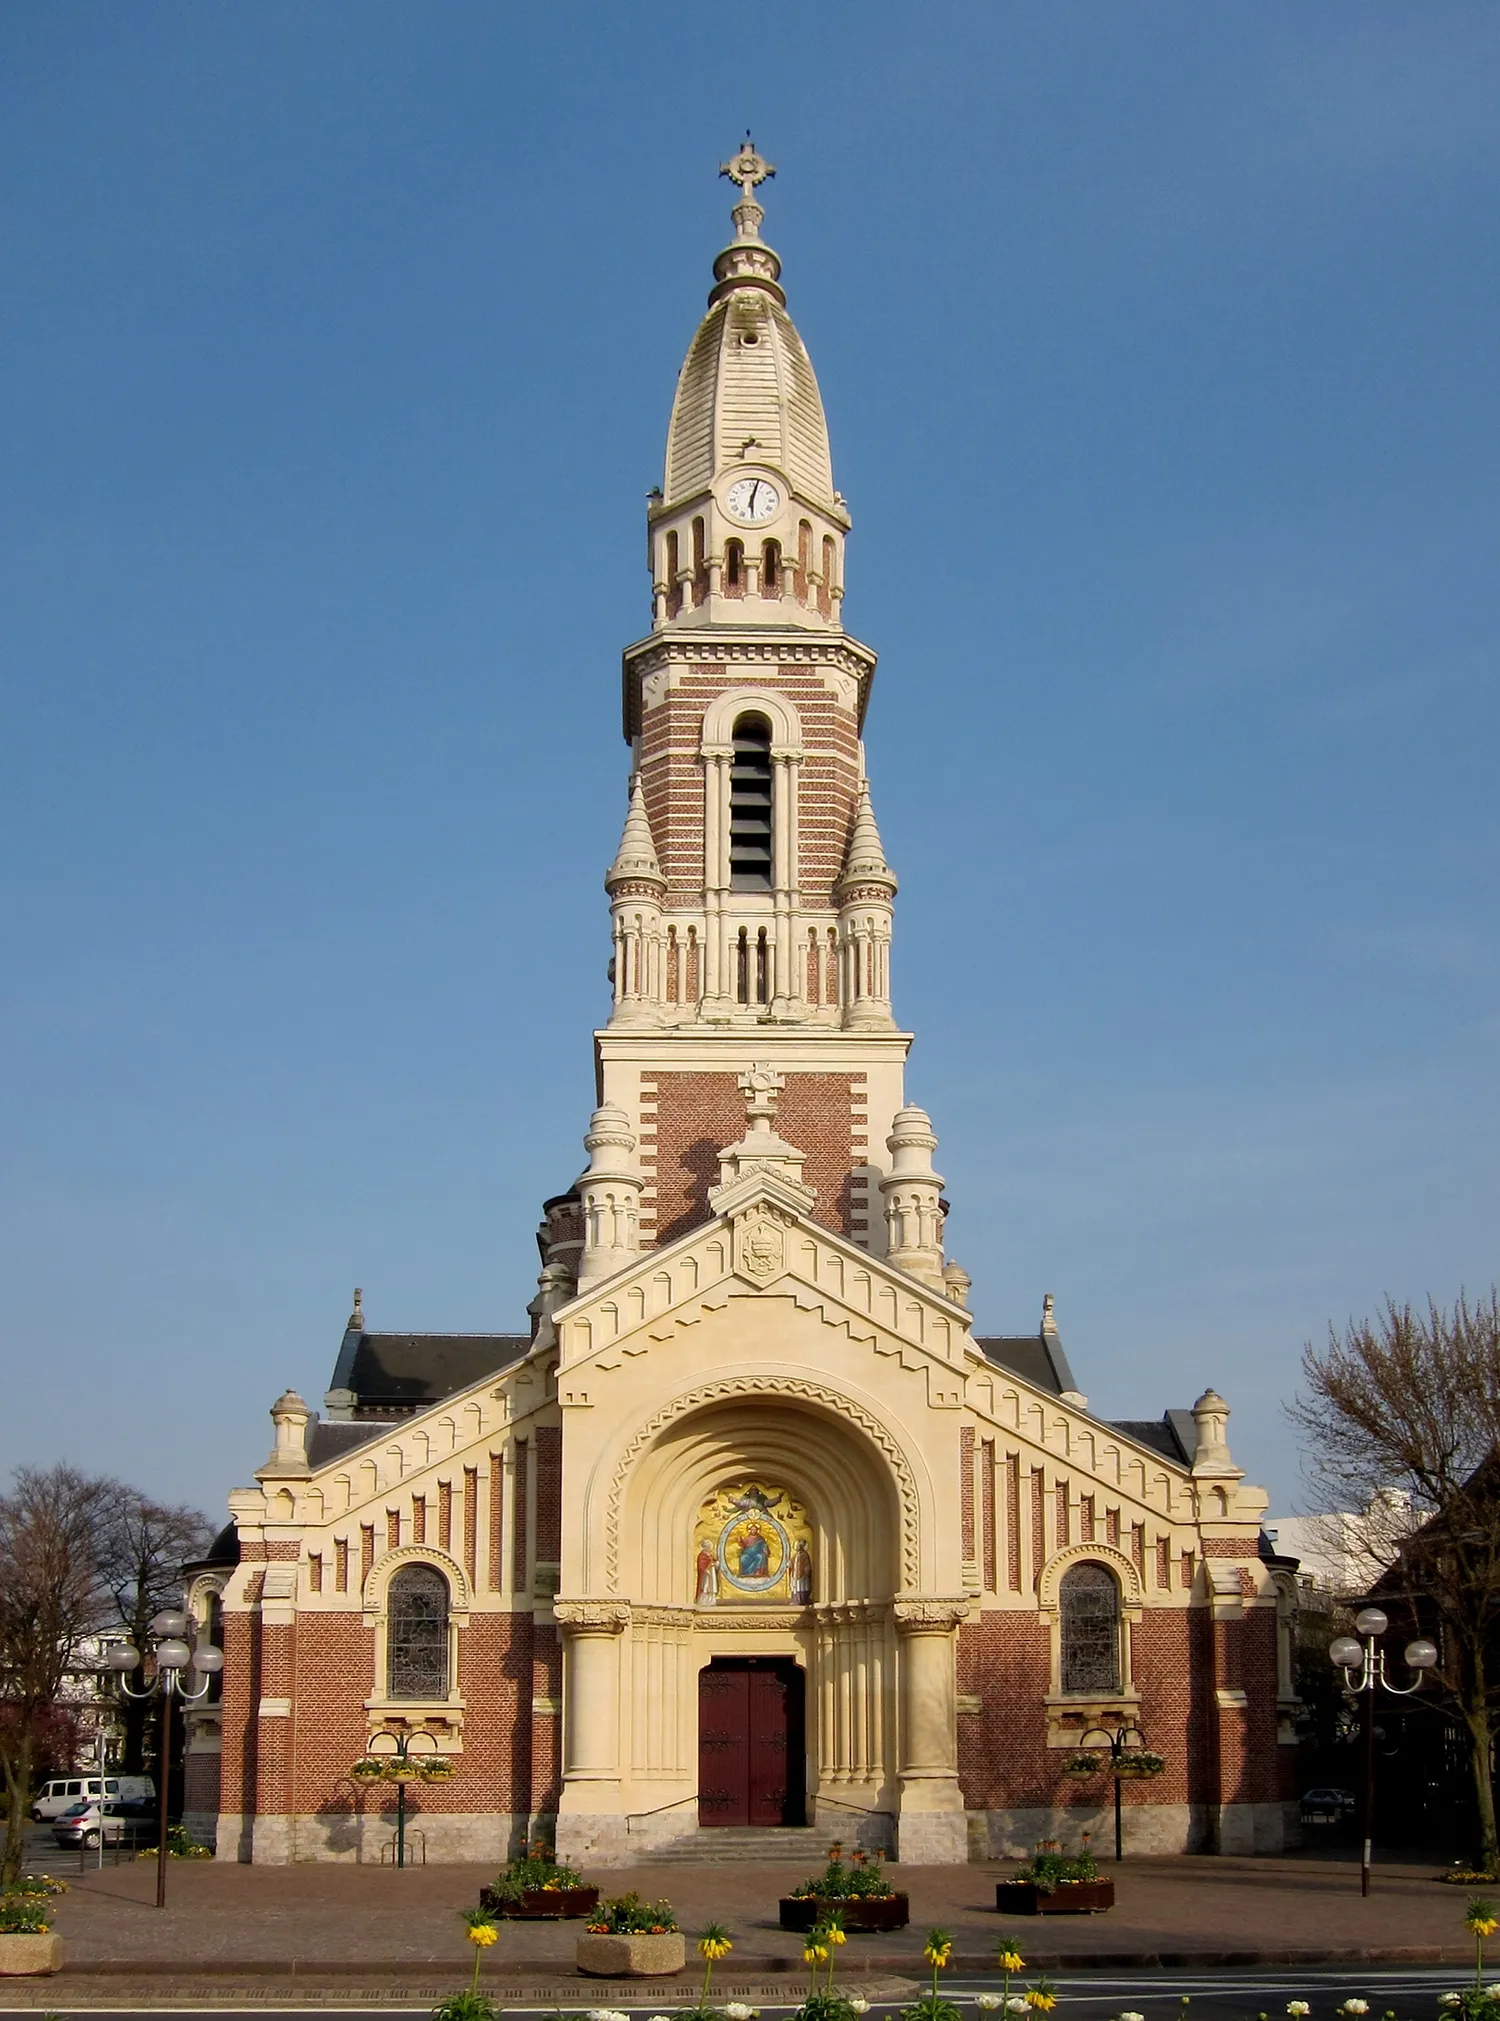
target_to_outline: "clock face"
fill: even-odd
[[[726,494],[726,506],[730,514],[740,522],[751,525],[761,524],[772,518],[779,509],[781,502],[780,494],[774,485],[763,477],[747,476],[733,482]]]

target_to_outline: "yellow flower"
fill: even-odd
[[[1500,1919],[1490,1916],[1469,1918],[1468,1927],[1474,1934],[1487,1938],[1500,1928]]]
[[[1024,1961],[1020,1953],[1013,1949],[1008,1948],[1001,1951],[998,1960],[999,1969],[1011,1973],[1018,1972],[1024,1969]]]
[[[706,1933],[697,1945],[700,1955],[710,1962],[717,1962],[729,1955],[733,1945],[724,1934],[710,1934]]]
[[[1049,2012],[1057,2005],[1056,1995],[1040,1988],[1028,1989],[1024,1997],[1027,2005],[1038,2011]]]
[[[947,1966],[951,1954],[952,1944],[950,1939],[936,1940],[930,1937],[924,1949],[924,1959],[936,1968],[941,1968]]]
[[[835,1946],[840,1946],[846,1943],[847,1939],[844,1929],[836,1923],[828,1926],[825,1934],[828,1940]]]
[[[803,1957],[806,1962],[817,1964],[826,1963],[830,1954],[827,1948],[819,1944],[810,1944],[804,1947]]]
[[[498,1930],[494,1925],[487,1923],[477,1923],[469,1927],[466,1934],[471,1943],[482,1948],[487,1948],[498,1942]]]

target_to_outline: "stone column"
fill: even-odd
[[[563,1782],[556,1838],[558,1858],[574,1863],[617,1864],[626,1859],[626,1824],[621,1787],[620,1638],[631,1620],[628,1602],[613,1600],[556,1600],[553,1611],[564,1636]]]
[[[968,1602],[959,1596],[905,1597],[893,1603],[899,1639],[900,1783],[897,1857],[903,1862],[922,1864],[961,1864],[968,1859],[967,1828],[957,1770],[956,1695],[956,1629],[968,1614]]]

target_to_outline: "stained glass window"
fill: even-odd
[[[1119,1589],[1116,1580],[1103,1565],[1083,1561],[1065,1572],[1059,1587],[1061,1619],[1061,1687],[1064,1694],[1083,1695],[1116,1694],[1120,1689],[1120,1614]]]
[[[414,1564],[401,1569],[391,1580],[388,1595],[388,1696],[394,1700],[445,1699],[448,1693],[448,1639],[449,1589],[443,1575],[430,1565]]]

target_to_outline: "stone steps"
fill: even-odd
[[[806,1863],[809,1874],[825,1863],[829,1839],[826,1829],[786,1827],[774,1828],[711,1827],[684,1834],[641,1855],[643,1861],[651,1864],[732,1865],[777,1862]]]

